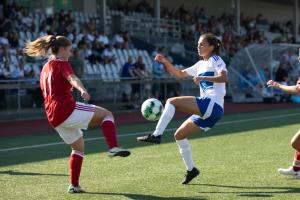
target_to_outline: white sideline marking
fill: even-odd
[[[255,118],[246,119],[229,121],[221,122],[217,123],[216,126],[221,125],[233,124],[238,123],[248,122],[273,119],[288,117],[300,115],[300,113],[294,113],[292,114],[287,114],[274,116],[270,116]],[[21,146],[21,147],[8,148],[0,149],[0,152],[5,152],[18,150],[27,149],[39,148],[41,147],[54,146],[58,145],[65,144],[64,142],[55,142],[53,143],[48,143],[36,145]],[[118,138],[125,137],[133,136],[137,135],[148,134],[152,132],[150,131],[143,131],[141,132],[132,133],[128,134],[118,135]],[[89,138],[83,139],[86,141],[84,142],[97,140],[104,139],[104,137],[95,137],[91,138]],[[168,132],[170,131],[174,131],[178,128],[171,128],[164,131]]]

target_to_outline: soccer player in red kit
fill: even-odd
[[[49,122],[59,134],[66,144],[69,144],[71,148],[70,163],[70,181],[71,183],[68,189],[68,193],[80,193],[85,191],[79,186],[79,178],[84,155],[84,143],[82,129],[98,126],[102,127],[102,132],[109,147],[108,155],[112,157],[117,156],[126,157],[131,154],[128,150],[118,147],[118,144],[116,136],[116,130],[114,120],[112,113],[104,108],[89,104],[81,103],[75,101],[72,95],[72,88],[76,88],[81,93],[81,97],[85,100],[89,100],[91,97],[81,82],[74,73],[68,60],[71,55],[71,43],[65,36],[58,36],[48,35],[39,38],[34,41],[26,43],[24,50],[25,53],[30,56],[46,56],[49,52],[51,55],[48,60],[44,65],[40,75],[40,86],[43,94],[45,111]]]
[[[278,171],[281,174],[286,175],[290,175],[296,178],[300,178],[300,129],[293,137],[291,141],[291,146],[296,150],[294,156],[293,165],[288,168],[279,168]],[[272,80],[269,80],[267,83],[268,86],[277,88],[285,92],[292,94],[300,94],[300,76],[296,84],[296,85],[289,86],[281,84]],[[298,58],[299,62],[300,60],[300,55]]]

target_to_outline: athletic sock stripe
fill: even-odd
[[[95,112],[95,110],[91,109],[77,109],[76,107],[76,110],[78,110],[90,112]]]
[[[93,106],[87,106],[77,105],[74,107],[83,108],[96,108]]]
[[[97,109],[95,107],[91,107],[90,105],[90,107],[86,106],[77,106],[76,104],[75,108],[84,109]]]
[[[91,110],[92,111],[97,109],[94,108],[81,108],[75,107],[75,109],[80,110]]]

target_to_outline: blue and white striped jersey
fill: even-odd
[[[222,72],[222,71],[226,71],[227,72],[226,64],[225,63],[220,56],[214,55],[207,60],[208,61],[201,60],[196,63],[192,66],[184,70],[185,71],[186,71],[188,75],[195,77],[196,76],[216,76]],[[223,107],[224,101],[224,97],[226,93],[225,83],[218,83],[207,81],[202,81],[199,83],[200,93],[200,97],[206,97],[210,98],[221,106]]]

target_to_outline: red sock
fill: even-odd
[[[295,150],[294,158],[294,162],[297,161],[295,162],[300,162],[300,152],[296,151]],[[295,164],[293,167],[294,171],[299,171],[300,170],[300,166],[298,165],[296,166]]]
[[[106,142],[110,149],[118,146],[118,144],[116,134],[116,129],[114,121],[112,116],[108,116],[106,117],[105,117],[101,125],[103,135],[104,135]]]
[[[74,186],[79,186],[79,179],[82,165],[84,154],[82,152],[76,151],[73,150],[70,157],[70,174],[71,184]]]

